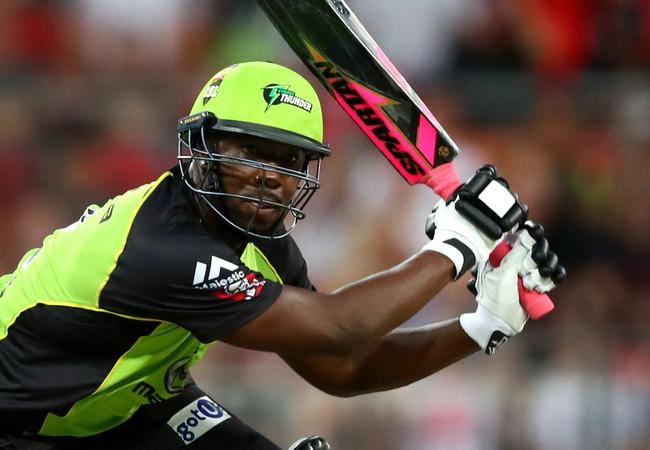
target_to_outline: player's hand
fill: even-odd
[[[455,191],[447,202],[441,201],[435,206],[433,213],[427,218],[426,233],[433,240],[424,247],[424,249],[436,251],[448,257],[456,265],[455,278],[458,278],[488,256],[506,231],[512,230],[525,222],[528,211],[527,206],[519,201],[517,195],[510,191],[507,182],[498,176],[494,167],[487,165],[479,169],[474,176]]]
[[[527,320],[528,316],[520,303],[517,277],[521,277],[526,288],[546,293],[551,290],[567,276],[555,253],[551,252],[542,227],[534,222],[527,222],[525,227],[520,231],[511,234],[506,238],[512,243],[512,249],[503,259],[498,267],[493,267],[488,259],[481,262],[478,267],[476,277],[468,286],[475,293],[478,304],[476,312],[461,315],[460,324],[467,334],[490,356],[496,349],[510,338],[522,331]]]

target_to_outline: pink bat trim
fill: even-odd
[[[426,158],[429,164],[433,167],[435,162],[435,156],[436,144],[438,132],[428,119],[421,113],[418,127],[417,138],[417,147],[422,155]]]
[[[430,170],[419,182],[428,186],[445,201],[449,199],[454,191],[462,184],[457,172],[453,163],[445,163]]]

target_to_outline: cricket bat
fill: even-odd
[[[292,49],[403,178],[411,185],[426,184],[443,199],[447,199],[462,184],[453,163],[454,158],[461,153],[458,147],[343,0],[257,0],[260,6]],[[538,319],[552,310],[555,306],[547,295],[526,289],[519,279],[520,301],[531,318]],[[503,241],[489,258],[496,266],[509,250],[508,244]]]

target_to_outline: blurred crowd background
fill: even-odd
[[[570,276],[554,293],[558,309],[549,317],[528,325],[524,334],[510,341],[492,358],[478,354],[432,377],[400,390],[348,399],[330,397],[309,386],[272,355],[217,345],[193,373],[214,397],[283,446],[303,434],[323,434],[340,450],[530,449],[608,449],[637,450],[650,448],[650,137],[650,1],[641,0],[349,0],[350,5],[464,151],[457,164],[464,177],[484,163],[493,162],[530,207],[532,218],[542,221]],[[176,162],[175,120],[187,113],[199,88],[218,69],[235,62],[260,59],[283,63],[307,73],[252,1],[218,0],[0,0],[0,274],[10,272],[26,249],[39,246],[45,235],[76,220],[87,203],[101,203],[116,194],[149,181]],[[424,244],[424,219],[437,198],[425,188],[408,188],[321,89],[326,115],[326,135],[334,154],[324,164],[322,186],[294,234],[308,259],[312,281],[325,292],[398,262]],[[473,309],[473,300],[461,281],[448,287],[407,325],[443,320]]]

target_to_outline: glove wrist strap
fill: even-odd
[[[451,260],[455,267],[455,280],[462,276],[465,272],[473,267],[476,263],[476,259],[475,252],[465,243],[456,237],[440,238],[437,236],[433,240],[424,245],[423,250],[435,251],[442,254]]]
[[[469,337],[473,339],[484,351],[487,355],[492,355],[500,345],[506,342],[510,336],[514,334],[508,325],[500,319],[493,315],[489,311],[479,304],[476,312],[463,314],[460,317],[460,325]]]

